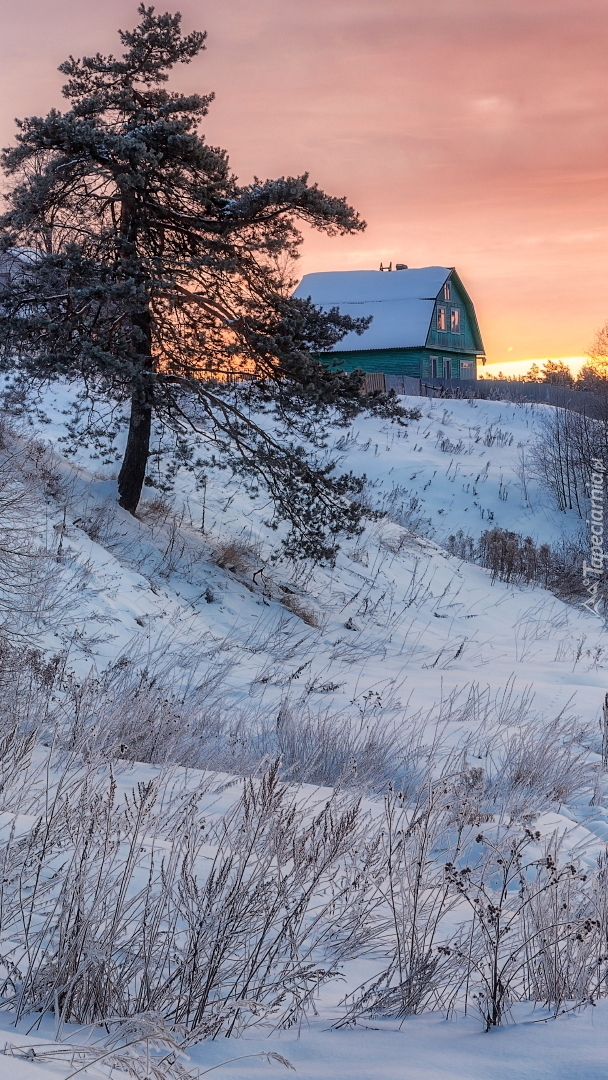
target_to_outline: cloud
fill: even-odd
[[[229,0],[202,6],[198,0],[177,0],[187,26],[208,28],[208,52],[188,68],[175,73],[182,88],[217,91],[206,129],[211,142],[228,147],[234,168],[242,178],[308,170],[327,190],[348,196],[370,224],[364,237],[328,241],[313,234],[308,240],[302,269],[377,265],[380,259],[459,266],[477,303],[488,349],[500,360],[511,344],[517,355],[580,355],[607,316],[605,234],[608,223],[605,188],[608,171],[608,81],[604,73],[608,14],[605,0],[346,0]],[[116,28],[134,23],[136,0],[78,0],[23,0],[5,7],[0,52],[0,127],[4,146],[12,136],[14,117],[61,105],[58,65],[66,55],[117,49]]]

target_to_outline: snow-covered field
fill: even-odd
[[[607,1037],[608,1009],[603,1001],[595,1008],[546,1023],[539,1023],[540,1014],[527,1009],[516,1012],[517,1024],[483,1035],[475,1019],[459,1017],[449,1022],[437,1014],[408,1018],[403,1024],[376,1022],[367,1030],[330,1031],[324,1021],[314,1020],[304,1031],[283,1033],[271,1039],[261,1037],[209,1043],[190,1052],[190,1065],[203,1076],[206,1070],[217,1068],[217,1075],[225,1080],[273,1080],[294,1075],[279,1063],[254,1058],[216,1067],[231,1058],[276,1050],[294,1066],[298,1080],[604,1080],[608,1062]],[[8,1056],[0,1059],[0,1075],[7,1080],[65,1080],[71,1069],[29,1060],[12,1047],[51,1049],[42,1035],[24,1037],[8,1027],[0,1032],[0,1047]],[[122,1080],[127,1074],[113,1071],[113,1080]],[[96,1076],[92,1069],[80,1076]],[[52,1042],[52,1030],[47,1038]]]
[[[491,582],[490,572],[448,554],[441,544],[459,529],[475,538],[494,524],[550,544],[579,532],[583,523],[575,513],[558,513],[532,476],[530,448],[543,407],[488,401],[403,400],[423,413],[404,433],[396,426],[368,416],[332,435],[344,467],[368,476],[368,500],[388,513],[355,540],[345,540],[333,570],[272,560],[278,538],[266,526],[264,500],[252,501],[228,474],[210,473],[203,493],[188,475],[178,478],[175,493],[163,502],[150,490],[137,521],[115,505],[115,470],[82,450],[68,460],[63,453],[65,393],[44,399],[45,418],[27,430],[49,449],[25,470],[34,495],[32,534],[59,554],[55,573],[60,584],[53,622],[39,627],[38,644],[50,653],[62,650],[77,679],[111,667],[122,656],[172,674],[174,687],[197,678],[212,680],[224,714],[257,728],[281,713],[333,718],[405,739],[414,731],[419,746],[439,746],[443,755],[466,745],[470,760],[487,771],[500,771],[500,746],[549,724],[559,744],[548,750],[547,776],[573,737],[588,769],[586,783],[558,799],[545,791],[535,809],[534,826],[546,838],[559,835],[581,864],[592,867],[608,842],[608,792],[599,780],[600,714],[607,687],[608,640],[602,620],[540,589]],[[318,998],[318,1013],[300,1028],[262,1037],[250,1032],[240,1040],[207,1042],[191,1051],[192,1065],[204,1071],[238,1055],[273,1050],[290,1060],[303,1080],[347,1077],[470,1080],[598,1080],[608,1072],[607,1002],[539,1024],[545,1013],[519,1004],[505,1028],[484,1035],[478,1017],[429,1013],[402,1021],[375,1020],[337,1031],[329,1030],[345,988],[338,980]],[[0,1059],[0,1077],[33,1080],[72,1075],[77,1064],[37,1063],[7,1049]],[[217,1070],[229,1080],[269,1076],[286,1071],[279,1063],[252,1058]],[[15,1032],[6,1013],[0,1047],[54,1038],[52,1022],[26,1039],[27,1022]],[[122,784],[133,785],[148,775],[148,767],[122,764]]]

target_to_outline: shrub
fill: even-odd
[[[220,568],[236,573],[245,573],[259,560],[259,550],[256,545],[243,539],[231,538],[217,544],[213,552],[213,559]]]
[[[537,545],[532,538],[498,527],[483,532],[478,541],[460,530],[448,537],[446,545],[448,551],[458,557],[485,567],[491,571],[492,579],[514,584],[538,584],[552,592],[561,599],[571,602],[588,598],[580,568],[586,554],[582,539],[563,540],[559,545],[552,547],[547,544]]]
[[[380,956],[379,970],[344,1002],[344,1023],[362,1016],[401,1016],[474,1000],[488,1027],[505,1022],[511,1002],[533,998],[557,1007],[567,998],[579,1004],[606,993],[605,941],[608,924],[605,863],[582,872],[571,857],[527,828],[535,809],[590,787],[590,767],[574,720],[562,717],[540,729],[525,695],[515,699],[510,685],[493,707],[498,734],[481,729],[465,750],[424,742],[428,717],[404,727],[402,736],[382,723],[379,697],[360,705],[360,720],[285,705],[273,729],[249,722],[229,725],[221,708],[226,672],[219,668],[187,698],[163,686],[160,676],[124,658],[105,676],[78,684],[67,675],[62,657],[46,665],[38,653],[4,647],[0,657],[0,758],[0,811],[8,820],[0,845],[0,1001],[18,1014],[54,1012],[59,1028],[65,1022],[140,1026],[145,1015],[179,1037],[180,1046],[208,1037],[243,1033],[254,1024],[292,1025],[312,1010],[319,987],[338,976],[342,962]],[[201,776],[160,769],[136,784],[118,755],[207,765]],[[231,759],[257,772],[262,754],[273,758],[262,774],[240,781],[212,778],[208,766]],[[55,746],[35,753],[35,726],[54,731]],[[449,715],[478,709],[470,692],[466,702],[450,701]],[[335,790],[311,791],[286,784],[286,779],[327,785]],[[386,791],[384,807],[370,798],[361,806],[360,791]],[[480,742],[488,746],[482,765]]]
[[[319,616],[313,607],[302,598],[295,594],[290,592],[284,592],[281,598],[281,602],[285,608],[300,619],[309,626],[317,628],[321,625]]]

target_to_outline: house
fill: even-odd
[[[294,293],[295,298],[309,298],[325,310],[338,306],[341,313],[359,317],[373,317],[370,327],[360,336],[351,331],[324,357],[337,362],[343,370],[350,371],[360,368],[368,373],[436,379],[477,379],[477,363],[485,363],[484,349],[473,304],[455,269],[436,266],[411,269],[398,264],[396,270],[322,272],[305,275]]]

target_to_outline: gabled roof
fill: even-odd
[[[423,268],[388,271],[349,271],[306,274],[295,291],[294,296],[300,298],[310,297],[315,304],[325,309],[338,307],[341,313],[357,317],[373,316],[373,321],[363,336],[350,333],[335,346],[333,352],[419,347],[425,345],[429,331],[436,298],[445,282],[454,273],[451,268],[432,266]],[[463,293],[468,301],[467,308],[473,310],[464,288]],[[458,288],[463,288],[458,278]]]

